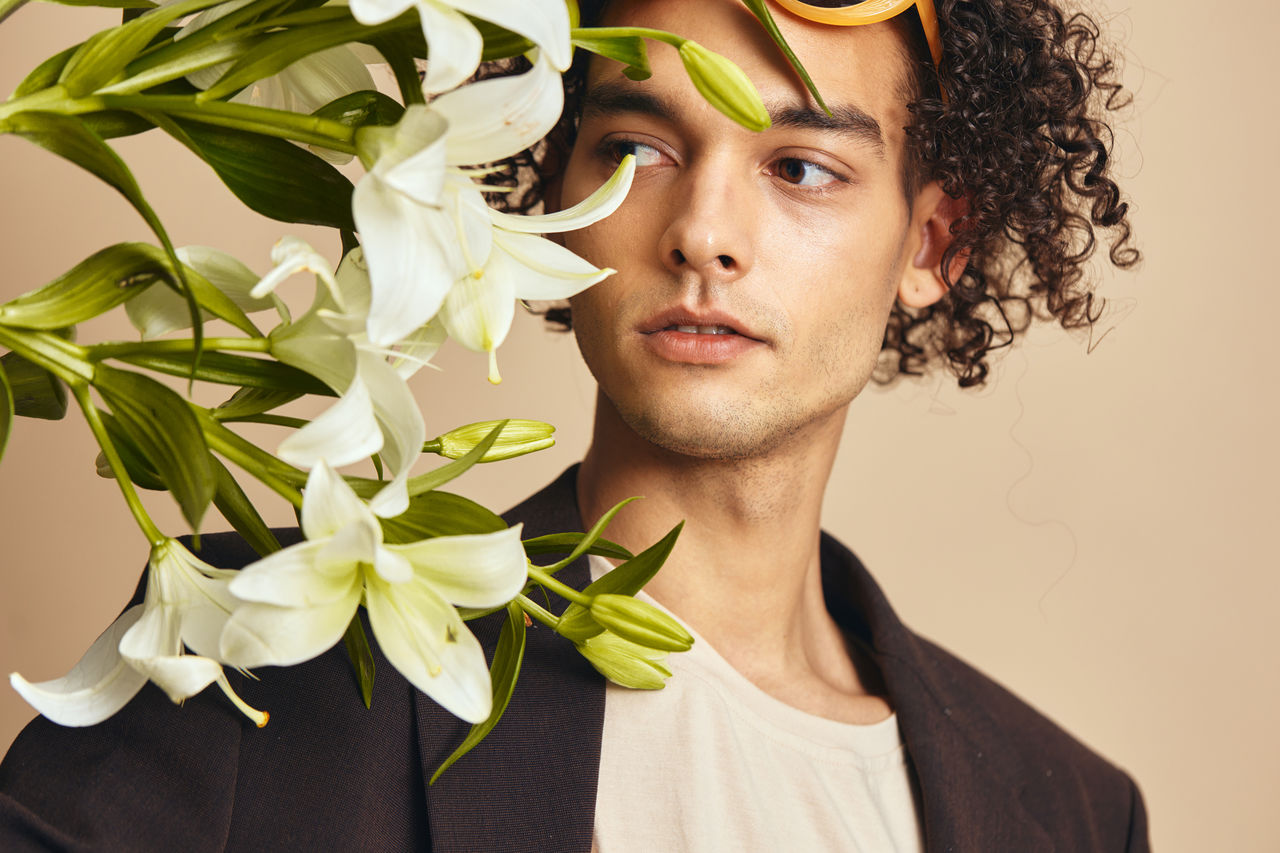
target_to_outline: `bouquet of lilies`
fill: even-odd
[[[115,480],[151,550],[145,599],[119,616],[66,677],[37,684],[12,674],[12,686],[42,714],[63,725],[94,725],[119,711],[150,679],[176,703],[216,683],[259,726],[268,718],[235,695],[222,669],[299,664],[345,640],[367,704],[374,674],[360,607],[388,660],[415,686],[474,727],[469,746],[496,724],[514,690],[526,626],[536,619],[565,636],[606,676],[629,687],[662,687],[665,653],[689,648],[691,637],[667,615],[630,597],[662,566],[678,531],[636,556],[601,537],[616,508],[591,529],[528,540],[480,505],[440,490],[474,464],[511,458],[552,444],[550,424],[511,420],[463,426],[430,440],[410,383],[447,336],[489,358],[489,381],[499,382],[497,355],[520,301],[571,297],[614,271],[597,268],[542,235],[580,228],[610,214],[625,199],[635,166],[629,156],[596,192],[572,209],[520,216],[489,207],[491,165],[533,146],[557,124],[563,108],[562,77],[578,48],[624,63],[637,79],[647,74],[646,39],[675,45],[699,91],[727,115],[750,127],[769,122],[751,82],[726,59],[672,33],[636,28],[578,28],[574,0],[179,0],[100,0],[124,9],[122,22],[41,62],[0,106],[0,132],[22,136],[119,190],[156,238],[104,247],[54,280],[0,307],[0,454],[15,416],[58,418],[73,400],[101,448],[98,472]],[[330,226],[339,230],[345,255],[335,265],[297,237],[281,237],[264,277],[215,248],[174,246],[110,139],[159,129],[207,163],[244,205],[277,221]],[[168,491],[196,536],[212,503],[261,557],[239,572],[214,568],[153,522],[137,488]],[[283,549],[239,483],[253,477],[297,510],[304,541]],[[569,588],[554,573],[587,552],[623,561],[606,587]],[[136,341],[78,342],[77,325],[121,306],[140,335]],[[465,621],[506,609],[508,637],[489,663]],[[272,423],[289,430],[275,448],[262,448],[235,431],[243,423]],[[333,401],[308,421],[277,411],[307,394]],[[226,386],[223,403],[207,408],[190,399],[195,382]],[[521,71],[474,81],[480,62],[519,58]],[[310,308],[294,313],[280,294],[309,280]],[[378,92],[367,66],[389,65],[398,93]],[[560,617],[533,601],[544,589],[572,602]],[[331,164],[355,157],[365,169],[355,184]],[[410,474],[423,452],[449,460],[428,473]],[[376,477],[342,475],[339,469],[372,459]],[[776,35],[762,0],[746,3]],[[0,0],[1,22],[26,0]],[[218,337],[203,333],[212,318],[232,332]],[[536,565],[533,557],[567,553],[552,565]]]

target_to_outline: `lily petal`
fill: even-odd
[[[368,509],[347,483],[326,462],[321,461],[310,471],[305,489],[300,523],[307,540],[320,540],[332,537],[351,522],[368,518]]]
[[[360,573],[353,573],[351,585],[345,595],[328,604],[304,608],[280,607],[268,604],[251,603],[240,606],[232,616],[223,632],[220,647],[222,660],[244,669],[265,665],[293,665],[313,658],[328,650],[341,639],[357,609],[361,595]]]
[[[384,547],[402,555],[412,563],[417,575],[449,601],[460,606],[483,608],[498,606],[511,600],[523,587],[527,578],[527,558],[520,538],[522,525],[518,524],[510,528],[492,533],[435,537],[406,545],[389,545]]]
[[[200,246],[187,246],[176,249],[179,259],[202,275],[248,314],[282,306],[274,296],[257,300],[248,294],[260,279],[254,272],[231,255],[212,248]],[[170,332],[191,327],[191,317],[187,300],[161,281],[157,282],[127,302],[125,308],[128,318],[146,341]],[[206,310],[202,315],[207,319],[211,316]]]
[[[352,464],[380,450],[383,444],[383,434],[374,415],[374,408],[367,388],[359,373],[337,403],[306,425],[283,440],[277,449],[280,458],[291,464],[305,468],[313,466],[321,459],[336,467]]]
[[[526,216],[509,214],[495,210],[490,212],[494,222],[499,227],[513,232],[534,233],[556,233],[575,230],[593,224],[611,214],[621,205],[630,188],[635,169],[635,155],[625,155],[612,176],[597,190],[581,202],[565,210],[547,214]]]
[[[433,110],[421,105],[411,105],[394,128],[370,128],[361,131],[361,141],[367,138],[384,140],[381,144],[374,146],[377,156],[375,168],[380,178],[395,189],[421,204],[438,206],[446,169],[446,136],[448,125],[444,117]]]
[[[302,542],[271,554],[244,568],[230,584],[231,590],[240,600],[286,607],[312,607],[331,603],[349,594],[351,584],[357,573],[353,562],[343,567],[332,566],[327,572],[318,557],[329,547],[332,540]]]
[[[431,109],[448,120],[447,159],[451,165],[473,164],[494,162],[516,154],[543,138],[557,123],[563,109],[563,86],[560,74],[547,61],[539,61],[525,74],[489,78],[439,96],[431,103]],[[507,4],[510,9],[520,4]]]
[[[598,268],[566,248],[550,240],[533,235],[499,231],[494,234],[495,243],[523,267],[515,283],[515,296],[520,299],[541,300],[567,299],[615,272],[609,268]]]
[[[10,675],[10,684],[25,700],[44,716],[56,723],[66,726],[86,726],[96,724],[111,717],[133,698],[146,682],[148,677],[128,665],[118,650],[121,637],[142,617],[144,605],[135,605],[124,612],[95,641],[71,670],[60,678],[32,684],[15,672]]]
[[[467,80],[478,68],[483,48],[483,40],[476,28],[461,14],[437,0],[418,0],[417,4],[423,32],[428,46],[428,57],[426,73],[422,83],[422,91],[428,95],[453,89]]]
[[[452,606],[422,580],[416,579],[402,584],[389,584],[370,575],[366,596],[370,621],[379,645],[389,660],[409,682],[455,715],[471,723],[478,723],[488,718],[492,705],[491,683],[484,654],[479,643]]]
[[[393,480],[371,499],[369,506],[374,513],[386,519],[403,513],[408,507],[407,479],[426,439],[426,430],[418,404],[401,375],[381,357],[372,352],[360,352],[359,369],[362,377],[369,385],[375,413],[383,432],[384,442],[381,455],[393,475]]]
[[[514,4],[508,0],[450,0],[450,4],[462,12],[489,21],[528,38],[541,48],[558,72],[567,70],[572,60],[568,15],[566,5],[562,0],[523,0]]]
[[[183,655],[180,635],[182,614],[179,607],[167,604],[146,605],[141,619],[124,634],[119,645],[119,653],[130,665],[161,687],[173,702],[179,702],[201,691],[218,677],[222,669],[218,662],[196,655]]]
[[[281,104],[263,104],[291,111],[309,114],[333,101],[357,91],[376,89],[373,78],[363,62],[344,44],[305,56],[277,75],[286,95]]]
[[[348,4],[352,15],[358,22],[367,26],[379,24],[391,20],[415,5],[414,0],[349,0]]]
[[[451,284],[460,272],[450,268],[448,254],[440,242],[440,235],[452,235],[454,227],[447,217],[438,210],[417,204],[380,180],[376,174],[368,174],[356,185],[353,195],[353,213],[364,244],[364,255],[369,268],[372,290],[368,327],[368,338],[378,346],[390,346],[427,322],[438,310]]]
[[[488,262],[479,276],[473,275],[464,276],[456,282],[446,298],[441,310],[440,317],[450,337],[469,349],[479,352],[492,352],[504,341],[513,321],[517,279],[522,270],[505,251],[492,251]]]

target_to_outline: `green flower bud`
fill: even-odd
[[[53,420],[61,419],[66,413],[68,402],[65,388],[57,378],[42,368],[13,352],[0,356],[0,369],[4,370],[12,390],[15,414],[19,416]]]
[[[503,428],[496,440],[479,461],[488,462],[511,458],[553,446],[555,427],[544,422],[534,420],[510,419]],[[424,444],[423,451],[436,453],[448,458],[457,459],[469,452],[487,436],[501,421],[486,421],[459,427]]]
[[[694,41],[685,40],[677,50],[686,70],[696,88],[712,106],[742,126],[754,131],[760,131],[771,127],[771,121],[757,90],[741,69],[723,56],[707,49]]]
[[[579,651],[597,671],[611,681],[622,686],[639,689],[662,689],[665,685],[665,679],[672,674],[662,663],[668,653],[639,645],[609,632],[604,632],[575,645]]]
[[[693,638],[675,619],[654,606],[626,595],[605,593],[596,595],[590,607],[590,615],[596,622],[627,640],[648,648],[672,651],[685,651],[692,646]]]

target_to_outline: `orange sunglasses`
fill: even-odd
[[[841,26],[852,26],[876,23],[892,18],[915,6],[923,27],[935,68],[940,68],[942,45],[936,9],[932,0],[851,0],[841,5],[818,5],[800,0],[776,0],[783,8],[801,17],[820,23]]]

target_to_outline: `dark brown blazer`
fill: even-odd
[[[424,781],[464,737],[468,728],[411,687],[374,648],[377,670],[372,710],[363,708],[342,646],[298,667],[261,670],[259,682],[231,674],[236,688],[252,705],[271,711],[271,724],[258,731],[212,687],[178,709],[150,684],[120,714],[95,727],[68,730],[38,718],[21,733],[0,766],[0,850],[380,850],[588,852],[591,842],[605,696],[603,681],[566,642],[537,625],[531,631],[517,692],[502,722],[483,743],[428,788]],[[820,550],[829,609],[879,665],[920,785],[927,850],[1022,853],[1149,850],[1141,795],[1128,777],[988,678],[903,626],[866,570],[848,550],[824,533]],[[524,522],[526,536],[580,529],[573,468],[506,516]],[[201,556],[217,565],[242,566],[255,556],[234,534],[206,535]],[[472,623],[483,644],[492,649],[501,623],[491,618]],[[588,579],[585,559],[562,575],[576,587]]]

